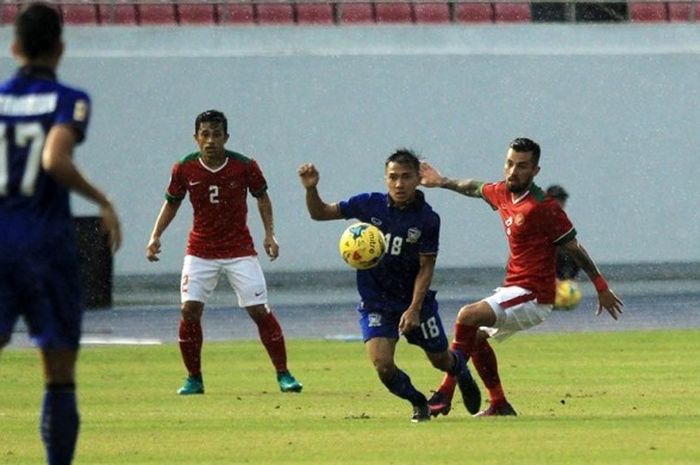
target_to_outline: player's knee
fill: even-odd
[[[460,308],[456,319],[457,323],[464,325],[473,325],[473,321],[475,312],[475,304],[469,304]]]
[[[445,351],[438,356],[429,357],[431,363],[433,367],[442,371],[449,371],[452,367],[454,362],[452,357],[449,351]]]
[[[386,358],[374,358],[373,362],[375,369],[378,375],[382,380],[391,378],[395,372],[396,368],[393,360]]]
[[[200,321],[203,311],[203,305],[191,304],[188,302],[183,305],[181,309],[181,313],[183,320],[188,321]]]
[[[246,307],[247,312],[254,321],[258,322],[264,320],[267,316],[270,311],[267,305],[263,304],[258,304],[260,305],[255,305]]]

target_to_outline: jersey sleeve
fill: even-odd
[[[553,200],[548,200],[543,206],[544,223],[547,225],[547,229],[552,241],[555,245],[561,245],[575,238],[576,236],[576,231],[572,223],[565,212],[557,202]]]
[[[261,169],[258,164],[255,160],[251,160],[251,162],[247,165],[248,179],[248,188],[252,196],[257,198],[262,196],[266,193],[268,188],[266,180],[263,174]]]
[[[364,221],[365,214],[370,196],[369,192],[368,193],[359,194],[338,203],[339,208],[341,213],[345,219],[356,218]]]
[[[56,115],[55,124],[63,124],[71,126],[76,132],[77,136],[77,142],[80,143],[85,139],[90,116],[90,97],[84,92],[75,90],[71,90],[62,94],[59,100]]]
[[[497,210],[498,200],[497,202],[498,188],[499,183],[482,183],[479,189],[481,196],[489,205],[493,210]]]
[[[439,248],[439,237],[441,220],[437,213],[433,213],[426,222],[424,226],[424,230],[421,236],[421,240],[419,246],[419,253],[425,255],[437,255]]]
[[[183,165],[180,163],[176,163],[173,167],[165,196],[166,200],[170,202],[183,200],[186,195],[187,189],[186,179],[183,174]]]

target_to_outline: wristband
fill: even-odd
[[[608,289],[608,284],[604,277],[601,275],[596,275],[592,280],[592,282],[595,288],[598,293],[602,292]]]

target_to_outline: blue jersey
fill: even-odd
[[[22,68],[15,76],[0,85],[0,250],[19,253],[28,248],[32,248],[55,237],[72,234],[73,226],[69,202],[69,191],[46,174],[40,165],[44,143],[49,130],[53,125],[68,124],[76,129],[79,141],[84,138],[89,116],[89,98],[85,92],[67,87],[57,82],[53,71],[41,68]]]
[[[387,250],[384,257],[376,267],[366,270],[357,270],[357,287],[365,308],[371,309],[375,307],[390,311],[403,312],[412,301],[415,280],[420,268],[419,254],[434,255],[438,254],[439,240],[440,218],[425,201],[423,193],[417,190],[415,201],[403,209],[394,206],[388,194],[376,193],[364,193],[339,203],[341,214],[346,218],[355,218],[375,225],[384,233],[387,241]],[[428,297],[433,298],[435,292],[429,292]]]
[[[19,316],[23,315],[33,339],[42,347],[78,347],[82,312],[77,247],[69,201],[69,190],[57,182],[42,169],[41,159],[46,138],[53,125],[69,125],[75,129],[79,141],[83,140],[88,122],[90,101],[86,93],[60,84],[51,69],[26,67],[21,69],[14,77],[0,84],[0,336],[9,336]]]

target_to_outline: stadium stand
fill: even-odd
[[[668,18],[667,4],[663,3],[641,2],[630,2],[628,6],[629,10],[629,17],[632,22],[659,22],[666,21]]]
[[[327,3],[301,3],[296,5],[296,12],[297,22],[300,24],[333,24],[335,20],[334,9],[334,5]]]
[[[136,6],[133,4],[114,4],[110,5],[106,4],[98,4],[98,16],[100,24],[111,25],[135,25],[138,23],[137,18]]]
[[[131,2],[123,0],[68,1],[54,0],[61,10],[65,22],[74,25],[142,25],[146,26],[203,25],[235,26],[240,25],[286,26],[293,25],[327,25],[398,24],[448,24],[554,22],[611,22],[651,23],[696,22],[699,0],[665,2],[653,0],[621,0],[588,2],[524,0],[460,0],[452,1],[418,0],[409,1],[393,0],[343,0],[325,3],[314,0],[217,0],[208,1],[144,0]],[[13,23],[19,7],[26,0],[0,0],[0,26]]]

